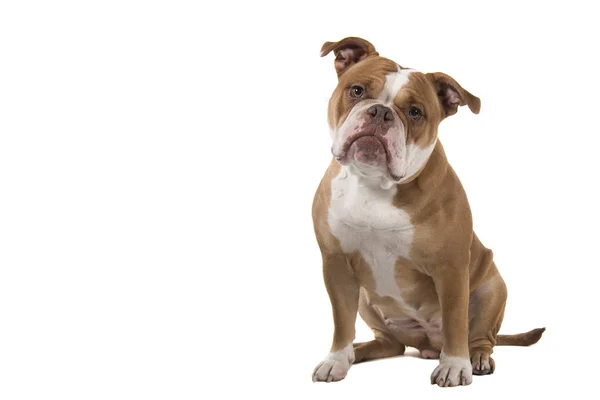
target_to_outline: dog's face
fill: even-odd
[[[332,153],[342,165],[347,165],[352,173],[378,181],[382,187],[388,188],[397,183],[406,183],[415,178],[424,167],[436,144],[438,124],[445,118],[455,113],[459,105],[467,105],[475,113],[479,112],[480,100],[462,88],[455,80],[443,73],[424,73],[401,67],[395,62],[379,56],[372,44],[361,38],[347,38],[335,43],[326,42],[321,51],[322,57],[332,51],[336,54],[335,66],[340,81],[330,100],[328,117],[333,140]]]

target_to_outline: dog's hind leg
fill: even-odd
[[[404,354],[405,350],[405,346],[400,343],[395,339],[390,337],[377,337],[373,340],[368,342],[358,343],[354,343],[355,359],[354,363],[358,363],[364,361],[396,356]]]
[[[469,305],[469,348],[471,361],[473,370],[473,374],[478,375],[492,374],[495,369],[495,361],[490,357],[497,342],[497,335],[503,319],[505,305],[507,294],[506,286],[500,275],[498,274],[473,291],[470,296]]]
[[[365,293],[362,289],[359,296],[359,313],[361,317],[373,331],[375,336],[374,340],[368,342],[358,343],[354,343],[355,359],[354,363],[358,363],[364,361],[403,355],[405,351],[405,346],[396,339],[393,335],[389,333],[387,328],[379,315],[372,307],[367,304]]]

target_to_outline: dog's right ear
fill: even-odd
[[[371,43],[364,39],[356,37],[347,37],[338,42],[326,42],[322,45],[320,56],[323,57],[333,51],[336,57],[334,64],[338,77],[342,75],[349,67],[368,57],[379,55],[375,48]]]

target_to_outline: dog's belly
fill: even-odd
[[[383,329],[395,335],[406,345],[421,348],[441,348],[441,313],[434,285],[430,277],[419,272],[412,264],[410,255],[415,229],[410,220],[410,216],[402,209],[394,206],[392,202],[396,192],[395,186],[388,190],[377,187],[368,187],[361,185],[355,176],[342,170],[332,182],[332,193],[328,217],[328,223],[332,233],[338,240],[343,251],[351,256],[357,277],[366,294],[366,304],[373,310],[369,318],[363,318],[371,328]]]
[[[428,349],[441,350],[442,342],[442,325],[441,310],[433,281],[430,277],[418,271],[409,260],[397,258],[391,268],[392,273],[387,275],[387,268],[381,268],[381,264],[371,263],[363,257],[362,261],[355,260],[355,266],[359,280],[364,292],[362,307],[369,307],[372,311],[366,316],[360,313],[364,320],[372,329],[387,332],[394,336],[403,344],[421,349]],[[389,281],[384,285],[380,284],[383,278]]]
[[[421,301],[412,301],[406,296],[400,298],[382,297],[365,289],[364,297],[361,301],[361,315],[369,327],[374,330],[386,332],[393,336],[403,344],[423,350],[427,349],[440,351],[442,347],[442,323],[440,307],[435,296],[428,296]],[[369,310],[364,313],[364,309]]]

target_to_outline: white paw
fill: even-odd
[[[329,382],[342,380],[346,376],[349,369],[354,360],[354,352],[353,345],[351,344],[342,349],[334,352],[330,352],[326,358],[315,368],[312,378],[313,382]]]
[[[466,386],[472,383],[472,366],[469,357],[459,357],[447,356],[442,352],[440,356],[440,363],[433,372],[431,376],[431,384],[436,384],[441,387],[452,387],[460,385]]]

